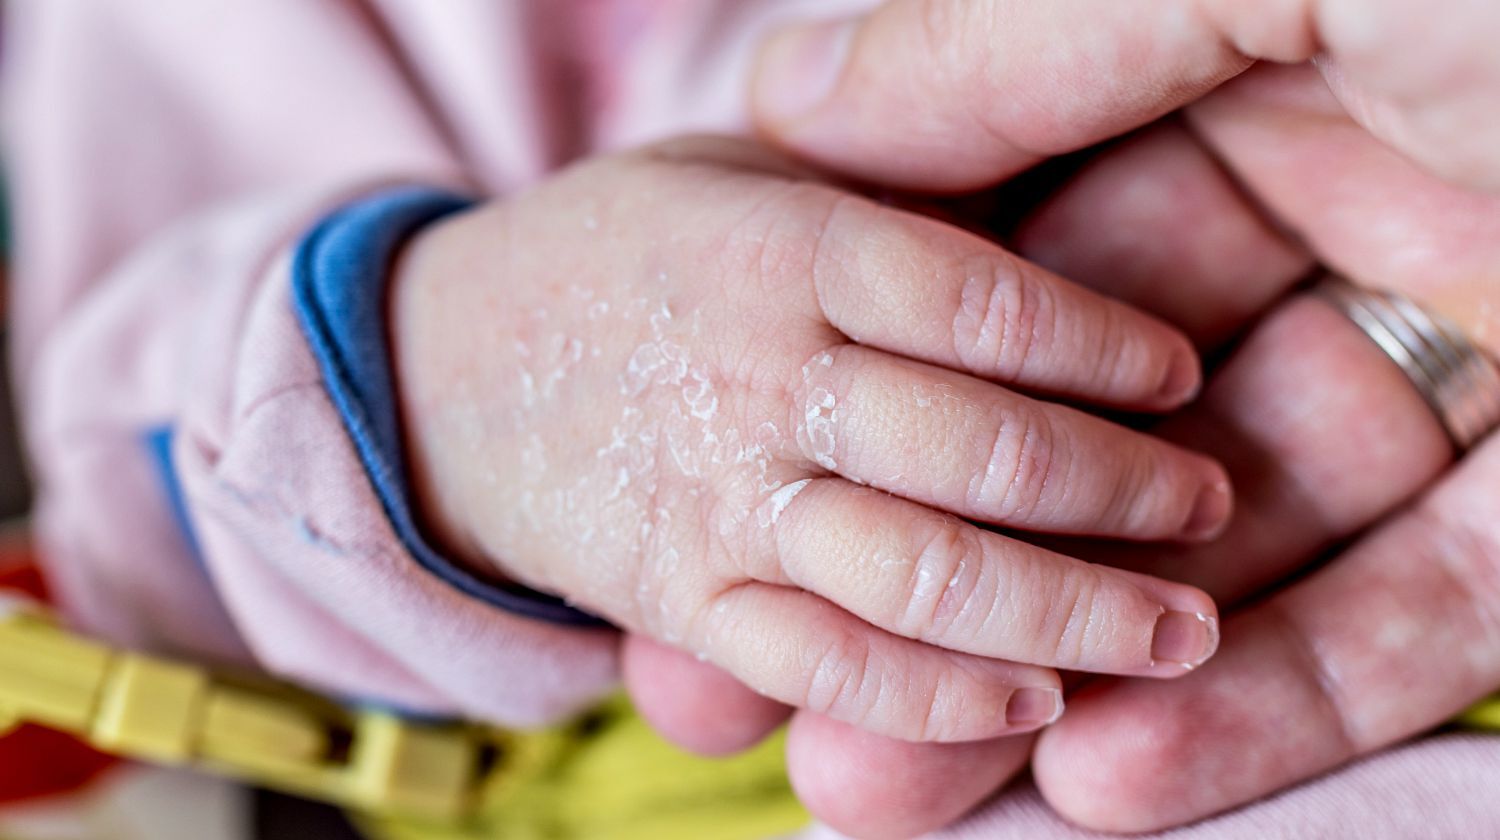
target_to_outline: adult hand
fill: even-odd
[[[1439,479],[1450,458],[1434,416],[1370,342],[1320,304],[1304,301],[1280,312],[1253,339],[1297,346],[1296,333],[1266,334],[1292,318],[1321,318],[1325,332],[1351,335],[1367,361],[1322,373],[1300,369],[1305,379],[1284,392],[1267,390],[1226,418],[1217,435],[1253,416],[1298,410],[1297,389],[1368,393],[1358,413],[1301,420],[1360,443],[1361,449],[1314,451],[1320,437],[1307,429],[1264,461],[1311,475],[1300,483],[1307,502],[1234,528],[1211,552],[1172,556],[1121,555],[1116,563],[1202,585],[1224,602],[1241,600],[1294,569],[1306,554],[1246,564],[1240,549],[1314,515],[1322,519],[1324,540],[1343,542],[1374,523],[1369,516],[1346,519],[1326,512],[1378,494],[1406,505],[1312,575],[1237,613],[1226,627],[1226,644],[1216,667],[1178,692],[1158,693],[1119,684],[1075,700],[1071,718],[1040,740],[1033,769],[1053,805],[1075,820],[1100,828],[1144,830],[1185,822],[1250,800],[1437,725],[1500,683],[1500,534],[1491,511],[1500,493],[1500,440],[1492,439]],[[1188,235],[1256,216],[1253,200],[1324,263],[1357,280],[1402,292],[1447,315],[1493,353],[1497,350],[1495,308],[1500,296],[1500,199],[1445,184],[1393,153],[1350,120],[1316,74],[1306,68],[1262,68],[1187,110],[1184,125],[1253,198],[1229,201],[1185,231]],[[1109,288],[1105,265],[1124,256],[1081,232],[1103,223],[1120,232],[1115,242],[1163,238],[1163,229],[1122,202],[1089,205],[1091,200],[1151,174],[1148,164],[1127,175],[1125,167],[1184,146],[1178,128],[1143,135],[1129,148],[1084,172],[1021,232],[1034,256],[1046,250],[1097,287]],[[1381,475],[1365,466],[1370,460],[1405,464],[1406,472]],[[1231,467],[1242,492],[1254,492],[1244,464]],[[1403,431],[1378,428],[1399,415],[1414,426]],[[1232,195],[1227,175],[1218,174],[1223,195]],[[1204,251],[1200,271],[1212,271],[1212,256]],[[1330,486],[1327,476],[1337,472],[1346,486]],[[1223,451],[1205,436],[1198,448]],[[1377,386],[1377,368],[1392,378]],[[1125,772],[1147,765],[1152,774]]]
[[[1500,56],[1492,47],[1500,9],[1485,0],[1451,0],[1438,15],[1429,4],[1408,0],[1141,0],[1127,4],[1080,0],[888,0],[866,16],[790,27],[770,40],[755,78],[753,102],[760,125],[770,137],[809,160],[873,182],[922,191],[964,191],[992,185],[1045,158],[1119,135],[1192,101],[1259,62],[1316,63],[1354,120],[1434,171],[1462,182],[1500,186],[1500,126],[1493,118],[1500,81]]]
[[[1232,334],[1321,260],[1360,280],[1403,288],[1482,338],[1492,336],[1498,211],[1493,200],[1448,187],[1390,152],[1391,145],[1445,177],[1479,187],[1500,183],[1499,58],[1490,49],[1500,11],[1474,1],[1451,7],[1443,20],[1413,2],[1102,4],[1069,2],[892,2],[861,21],[790,30],[768,48],[756,91],[763,123],[776,141],[827,166],[895,186],[960,192],[998,182],[1046,156],[1085,147],[1192,102],[1263,59],[1319,62],[1285,69],[1265,66],[1097,161],[1022,229],[1018,244],[1033,258],[1170,317],[1210,346]],[[1070,817],[1107,828],[1151,828],[1226,808],[1432,724],[1496,683],[1493,597],[1473,591],[1497,568],[1493,539],[1461,488],[1494,481],[1496,456],[1481,452],[1427,501],[1317,575],[1236,619],[1228,644],[1242,656],[1172,687],[1124,686],[1080,696],[1066,720],[1043,738],[1036,774],[1048,796]],[[1228,462],[1243,500],[1230,533],[1214,549],[1119,557],[1120,561],[1198,581],[1230,599],[1265,585],[1381,517],[1437,477],[1450,458],[1437,423],[1398,372],[1351,327],[1316,303],[1300,302],[1261,325],[1210,388],[1203,403],[1162,431]],[[909,834],[941,823],[971,807],[1025,759],[1029,738],[937,747],[872,740],[810,715],[798,715],[789,747],[793,779],[818,814],[851,834]],[[730,747],[751,735],[691,726],[690,713],[677,718],[676,735],[701,747]],[[676,697],[677,710],[723,701],[732,686]],[[648,716],[657,709],[636,668],[626,672]],[[1390,631],[1429,618],[1438,627],[1425,639]],[[632,645],[626,660],[644,663],[651,655]],[[657,661],[656,675],[692,665]],[[1438,669],[1443,679],[1402,680]],[[776,709],[761,705],[761,722],[776,719]]]

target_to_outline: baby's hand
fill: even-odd
[[[1171,409],[1191,397],[1200,379],[1188,341],[1152,318],[1071,285],[977,237],[822,184],[755,145],[692,139],[581,164],[534,190],[440,223],[418,237],[398,265],[392,296],[392,330],[414,481],[428,527],[447,548],[475,564],[575,602],[623,627],[695,651],[766,695],[901,739],[971,740],[1036,728],[1062,711],[1056,668],[1163,677],[1184,673],[1211,655],[1217,643],[1213,602],[1193,588],[1069,559],[964,521],[975,520],[1012,529],[1148,539],[1201,539],[1216,533],[1230,513],[1227,477],[1216,463],[1127,429],[992,383],[1134,409]]]

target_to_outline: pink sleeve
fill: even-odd
[[[466,596],[417,566],[395,537],[330,397],[292,308],[288,256],[292,245],[333,207],[391,181],[476,189],[446,127],[371,7],[358,2],[146,0],[102,3],[20,0],[7,4],[6,122],[16,221],[16,356],[30,451],[41,487],[36,523],[49,572],[70,614],[89,628],[128,644],[200,657],[255,663],[338,694],[522,725],[542,723],[593,701],[614,682],[616,641],[612,633],[561,627],[513,615]],[[497,100],[514,104],[509,138],[496,136],[489,187],[535,178],[549,122],[527,111],[529,78],[522,69],[492,78]],[[496,49],[529,35],[520,25],[496,33]],[[152,452],[153,435],[170,430],[170,459]]]

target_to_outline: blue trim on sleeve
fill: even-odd
[[[195,531],[192,526],[171,449],[176,430],[170,423],[146,429],[142,436],[142,442],[155,467],[177,529],[194,557],[202,566],[202,557]]]
[[[386,513],[403,545],[423,568],[459,590],[483,602],[517,614],[556,623],[580,626],[606,626],[604,622],[553,597],[516,585],[485,581],[433,549],[420,531],[413,513],[399,427],[397,403],[386,330],[386,279],[394,255],[409,236],[423,226],[471,206],[469,201],[453,194],[424,187],[395,187],[346,206],[324,219],[295,247],[291,282],[297,315],[324,377],[329,394],[343,420]]]

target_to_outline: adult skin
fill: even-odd
[[[755,92],[761,125],[774,141],[831,169],[895,187],[957,193],[992,186],[1044,159],[1151,125],[1096,160],[1022,226],[1014,244],[1034,261],[1178,322],[1205,348],[1217,346],[1257,318],[1320,262],[1364,284],[1401,290],[1451,318],[1493,352],[1500,336],[1495,294],[1500,237],[1500,165],[1500,56],[1491,47],[1500,29],[1500,7],[1478,0],[1446,4],[1442,17],[1412,0],[1212,0],[1136,3],[894,0],[864,18],[789,29],[766,46]],[[1218,660],[1172,685],[1123,683],[1082,692],[1035,747],[1039,787],[1065,816],[1093,827],[1141,831],[1182,823],[1247,801],[1433,726],[1500,683],[1500,531],[1482,502],[1500,492],[1500,444],[1490,440],[1456,466],[1437,421],[1397,370],[1355,329],[1318,302],[1296,299],[1275,306],[1210,383],[1202,401],[1161,428],[1163,437],[1200,448],[1228,465],[1240,498],[1234,522],[1219,544],[1191,550],[1118,550],[1111,562],[1195,583],[1230,604],[1280,579],[1352,536],[1380,523],[1324,568],[1232,616]],[[974,806],[1027,761],[1033,738],[923,746],[878,739],[802,712],[794,718],[788,760],[800,792],[819,816],[853,835],[907,835],[941,825]],[[694,664],[632,639],[626,677],[648,717],[681,713],[666,731],[699,748],[726,749],[753,739],[753,727],[719,731],[699,709],[745,696],[731,683],[697,673],[699,690],[666,701],[645,688],[642,674],[693,673]],[[782,713],[764,704],[748,716],[768,725]]]

